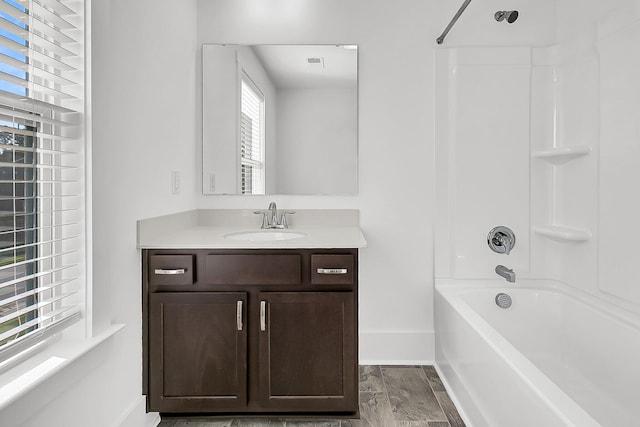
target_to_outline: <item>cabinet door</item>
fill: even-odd
[[[259,294],[260,314],[259,349],[259,385],[261,405],[266,408],[290,411],[318,411],[355,412],[357,408],[357,393],[356,326],[354,293],[350,292],[303,293],[291,292],[267,292]]]
[[[163,412],[202,412],[244,408],[247,400],[247,380],[246,353],[247,347],[246,318],[247,293],[154,293],[150,295],[149,352],[150,357],[149,378],[149,410]]]

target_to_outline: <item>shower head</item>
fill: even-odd
[[[516,21],[519,15],[519,12],[514,10],[515,11],[499,11],[494,14],[494,18],[499,22],[505,20],[509,23],[512,23]]]

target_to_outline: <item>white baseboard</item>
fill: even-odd
[[[146,411],[146,400],[144,396],[140,396],[140,398],[133,402],[130,406],[113,425],[113,427],[155,427],[160,423],[161,419],[159,413],[154,412],[148,413]]]
[[[359,336],[359,363],[362,365],[416,365],[433,364],[435,357],[435,331],[360,331]]]

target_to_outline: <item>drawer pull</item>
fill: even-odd
[[[266,331],[266,301],[261,301],[260,304],[260,330],[262,331]]]
[[[238,332],[243,330],[243,301],[237,301],[237,310],[236,314],[237,328]]]
[[[186,269],[182,268],[178,269],[155,269],[154,272],[157,275],[179,275],[184,274],[186,273]]]
[[[336,275],[347,274],[348,272],[349,271],[345,268],[318,268],[317,271],[318,274]]]

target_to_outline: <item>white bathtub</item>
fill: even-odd
[[[513,285],[494,281],[460,281],[438,280],[436,286],[436,366],[470,425],[494,427],[609,426],[615,427],[640,426],[640,320],[636,315],[614,308],[562,285],[545,282],[522,281]],[[508,293],[514,302],[509,309],[499,308],[494,301],[498,292]]]

